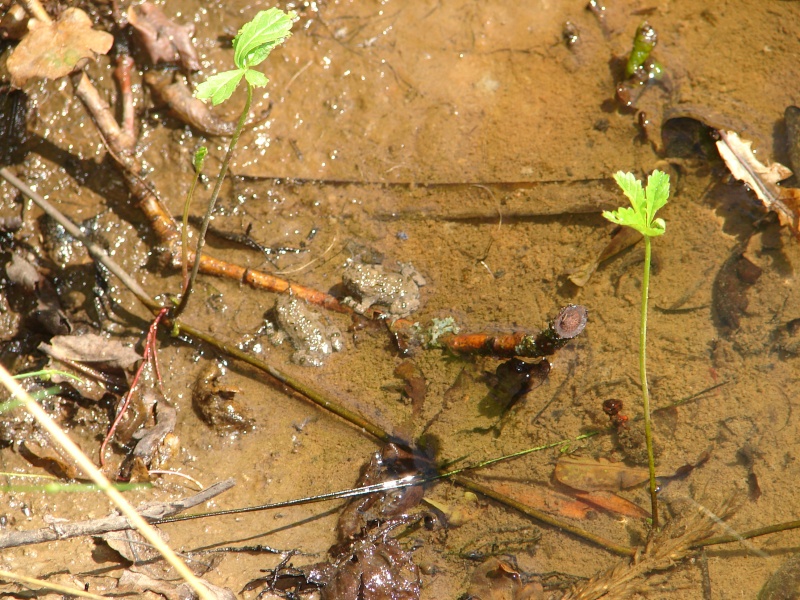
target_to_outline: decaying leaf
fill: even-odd
[[[569,278],[572,283],[579,287],[585,286],[600,264],[606,260],[615,256],[623,251],[639,242],[642,237],[641,233],[629,227],[617,227],[610,241],[607,242],[596,258],[569,274]]]
[[[92,22],[86,13],[76,8],[68,8],[59,16],[58,20],[50,23],[43,23],[32,19],[29,23],[29,32],[14,50],[7,62],[13,85],[20,88],[31,78],[40,77],[54,79],[67,75],[80,66],[87,60],[94,58],[98,54],[107,54],[113,43],[113,36],[106,32],[92,29]]]
[[[403,395],[408,398],[411,403],[413,413],[415,416],[420,414],[424,406],[424,403],[427,392],[427,382],[424,375],[416,363],[411,360],[405,360],[394,370],[394,375],[403,381]]]
[[[41,343],[39,349],[50,356],[59,359],[65,359],[80,362],[100,362],[125,369],[142,358],[136,351],[117,340],[108,339],[98,334],[85,333],[80,335],[67,336],[63,335],[52,337],[51,344]]]
[[[608,491],[618,491],[636,486],[649,480],[648,468],[630,467],[620,462],[612,462],[604,458],[595,459],[590,457],[568,456],[563,456],[558,461],[555,468],[555,478],[561,483],[578,490],[587,491],[603,490]]]
[[[129,22],[139,34],[153,64],[157,64],[161,62],[172,63],[179,63],[186,69],[190,71],[198,71],[201,67],[198,56],[191,40],[194,33],[194,24],[178,25],[168,18],[158,6],[146,2],[142,4],[130,7],[127,14]]]
[[[648,518],[651,516],[649,512],[639,506],[612,492],[599,490],[588,492],[575,492],[575,496],[583,501],[596,506],[613,513],[634,518]]]
[[[132,437],[138,441],[133,451],[133,456],[141,459],[148,467],[152,463],[167,436],[173,432],[177,421],[177,414],[175,409],[167,403],[166,398],[160,397],[157,406],[157,421],[155,426],[147,429],[142,429],[135,431]]]
[[[34,291],[43,278],[34,263],[17,253],[12,253],[11,260],[6,266],[6,273],[9,280],[13,283],[21,286],[28,291]]]
[[[43,445],[36,442],[31,439],[27,439],[19,447],[20,454],[34,466],[44,469],[50,473],[62,479],[74,479],[78,477],[79,473],[76,467],[66,458],[59,453],[55,448]]]
[[[524,485],[508,483],[492,482],[492,489],[513,499],[535,508],[558,514],[565,517],[577,519],[584,519],[593,511],[593,507],[583,501],[559,492],[542,485]]]
[[[72,328],[68,318],[62,310],[57,292],[52,283],[41,274],[34,263],[27,258],[13,252],[12,259],[6,266],[6,274],[11,282],[22,287],[27,291],[35,293],[37,300],[37,306],[32,315],[47,332],[55,335],[68,334]]]
[[[793,233],[800,236],[800,189],[780,187],[777,183],[793,175],[790,169],[779,163],[773,163],[767,166],[757,160],[751,147],[752,141],[743,140],[733,131],[719,130],[720,139],[716,143],[719,152],[733,176],[747,185],[769,211],[776,212],[782,225],[788,225]]]

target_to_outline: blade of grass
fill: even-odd
[[[55,591],[70,596],[100,600],[105,600],[105,596],[96,595],[78,588],[63,585],[9,572],[4,570],[0,570],[0,579],[4,579],[24,584],[30,587],[35,585],[41,588]]]

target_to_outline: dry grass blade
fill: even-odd
[[[214,600],[213,596],[189,569],[186,565],[163,541],[156,530],[147,523],[113,486],[109,480],[97,469],[91,461],[12,377],[4,367],[0,364],[0,382],[14,396],[23,402],[26,408],[57,444],[66,450],[77,464],[99,487],[130,521],[143,536],[156,548],[198,595],[203,600]]]
[[[593,600],[603,598],[607,600],[618,600],[630,597],[637,593],[648,594],[654,584],[646,578],[649,574],[669,569],[692,553],[694,545],[710,536],[718,526],[720,519],[724,519],[731,515],[734,509],[732,500],[728,500],[715,515],[699,505],[695,505],[694,512],[684,520],[675,518],[668,522],[665,527],[652,536],[645,547],[639,550],[631,561],[622,562],[611,568],[574,587],[563,596],[560,600]]]
[[[100,600],[104,600],[106,597],[90,593],[74,587],[57,584],[43,580],[16,574],[6,571],[0,569],[0,578],[24,584],[28,586],[37,586],[42,589],[52,590],[70,596]]]

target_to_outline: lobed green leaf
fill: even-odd
[[[647,188],[643,190],[642,183],[631,173],[616,172],[613,177],[631,203],[631,207],[622,207],[614,211],[604,211],[603,216],[613,223],[630,227],[649,237],[661,236],[665,231],[665,223],[663,219],[655,218],[655,213],[667,203],[670,189],[669,182],[669,177],[666,173],[656,170],[649,176]]]
[[[245,74],[245,69],[234,69],[236,70],[227,71],[211,76],[196,87],[195,97],[202,100],[211,99],[212,105],[216,106],[228,99],[232,94]]]
[[[269,80],[264,74],[259,71],[252,69],[247,69],[245,72],[245,78],[250,85],[255,88],[262,87],[266,86]]]
[[[652,220],[656,212],[666,204],[669,198],[670,188],[669,175],[656,169],[649,177],[645,194],[647,201],[648,217]]]
[[[234,62],[237,67],[244,69],[257,65],[267,57],[274,47],[281,43],[291,35],[292,20],[295,16],[294,12],[286,13],[276,7],[268,10],[259,12],[253,19],[242,27],[233,41],[234,51]]]

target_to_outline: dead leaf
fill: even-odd
[[[101,362],[124,369],[142,358],[133,348],[123,345],[119,340],[113,340],[97,334],[85,333],[84,334],[67,336],[63,335],[56,336],[51,339],[51,344],[40,343],[39,350],[55,358],[83,362]]]
[[[629,227],[618,227],[614,233],[610,241],[607,242],[596,258],[585,265],[569,274],[569,278],[572,283],[579,287],[584,287],[601,263],[610,258],[620,253],[626,249],[636,244],[642,237],[639,232]]]
[[[575,492],[574,495],[585,502],[599,507],[607,511],[634,518],[650,518],[650,513],[636,504],[625,499],[612,492],[599,490],[590,492]]]
[[[200,583],[203,585],[214,600],[236,600],[236,596],[231,590],[212,584],[204,579],[199,579]],[[180,600],[196,600],[198,596],[190,587],[187,583],[183,583],[178,587],[178,591]]]
[[[560,483],[581,491],[594,491],[598,490],[617,491],[633,487],[649,480],[649,472],[647,468],[635,467],[630,467],[621,462],[612,462],[604,458],[595,459],[588,457],[564,456],[557,461],[554,473],[555,477]]]
[[[800,190],[791,188],[781,188],[777,183],[793,175],[791,170],[779,163],[773,163],[767,166],[757,160],[751,147],[752,141],[740,139],[737,133],[733,131],[718,130],[720,140],[716,142],[718,151],[734,177],[743,182],[752,190],[767,209],[777,213],[782,226],[788,225],[794,234],[800,235],[800,219],[798,215],[800,204]]]
[[[175,408],[166,403],[166,399],[162,397],[157,404],[157,422],[155,426],[147,429],[141,429],[134,432],[132,437],[138,441],[133,451],[133,456],[141,459],[145,465],[150,465],[167,435],[173,432],[177,421],[177,414]]]
[[[403,389],[403,394],[411,401],[412,411],[415,416],[419,415],[424,407],[424,403],[427,392],[427,382],[424,375],[414,361],[410,360],[405,360],[398,365],[394,371],[394,375],[399,378],[404,382]]]
[[[178,25],[168,18],[158,6],[147,2],[140,5],[130,7],[128,11],[128,21],[139,35],[154,65],[160,62],[173,63],[179,62],[186,70],[193,71],[200,70],[201,66],[195,49],[191,39],[194,33],[194,24]]]
[[[76,8],[68,8],[59,16],[58,20],[50,23],[42,23],[34,19],[29,22],[29,32],[14,50],[7,62],[13,85],[20,88],[31,78],[40,77],[54,79],[67,75],[80,66],[88,59],[95,58],[96,54],[107,54],[113,43],[113,36],[106,32],[92,29],[92,22],[86,13]]]
[[[20,255],[16,253],[12,253],[11,261],[6,264],[6,271],[9,281],[15,284],[20,285],[28,291],[34,291],[43,278],[33,263]]]
[[[557,513],[565,517],[577,519],[585,519],[592,510],[591,506],[580,500],[541,485],[534,486],[530,485],[508,484],[497,482],[492,482],[492,489],[513,499],[532,507],[553,513]]]
[[[76,479],[79,475],[77,468],[67,459],[60,454],[55,448],[41,445],[30,439],[26,439],[19,447],[20,454],[34,466],[44,469],[50,473],[62,479]]]

